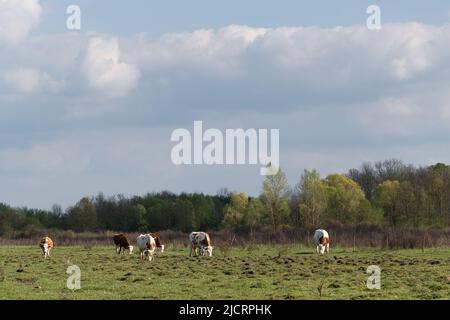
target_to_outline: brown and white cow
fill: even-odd
[[[144,260],[146,256],[150,262],[153,258],[156,247],[156,244],[154,238],[149,234],[141,234],[136,238],[136,242],[138,247],[140,250],[140,260]]]
[[[128,238],[125,234],[121,233],[119,234],[115,234],[113,237],[114,244],[116,245],[116,250],[117,254],[124,253],[126,249],[127,250],[129,251],[129,254],[132,254],[133,248]]]
[[[318,253],[324,254],[322,253],[326,252],[329,253],[329,244],[330,240],[329,235],[327,231],[322,229],[317,229],[314,235],[314,239],[317,245],[316,249]]]
[[[43,254],[45,259],[49,257],[50,257],[50,252],[54,245],[52,239],[46,236],[41,239],[39,245],[42,250]]]
[[[160,252],[161,253],[165,252],[164,251],[165,246],[162,241],[160,235],[156,233],[150,233],[150,235],[154,238],[155,242],[157,248],[159,248]]]
[[[194,256],[198,256],[198,248],[200,251],[200,255],[205,256],[212,256],[213,247],[211,244],[210,236],[205,232],[192,232],[189,236],[190,244],[190,255],[191,257],[194,252]]]

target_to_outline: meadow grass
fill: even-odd
[[[22,246],[0,246],[0,299],[450,299],[450,248],[398,250],[331,248],[331,254],[322,256],[315,253],[314,248],[290,245],[234,247],[225,249],[215,248],[213,257],[188,257],[188,248],[167,246],[165,252],[153,261],[140,261],[137,254],[116,255],[114,246],[72,247],[55,247],[50,258],[44,260],[38,247]],[[365,272],[370,264],[381,267],[381,290],[369,290],[365,284],[369,275]],[[78,265],[81,270],[81,290],[69,290],[65,284],[69,276],[66,272],[69,265]]]

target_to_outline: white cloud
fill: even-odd
[[[248,106],[266,108],[268,101],[277,101],[276,111],[284,106],[298,106],[306,102],[333,104],[349,100],[367,103],[382,99],[394,92],[401,95],[408,90],[411,83],[449,82],[450,24],[439,27],[416,23],[385,24],[380,32],[372,32],[364,26],[355,26],[331,28],[304,27],[256,28],[241,26],[230,26],[216,30],[203,29],[192,32],[166,34],[157,38],[141,35],[121,41],[123,54],[128,60],[139,66],[149,94],[161,95],[166,92],[172,102],[176,93],[188,95],[185,101],[194,100],[200,106],[207,99],[204,92],[214,92],[218,108],[223,108],[225,100],[229,106],[239,104],[237,108],[241,109]],[[219,89],[226,87],[227,91]]]
[[[64,82],[55,80],[48,74],[35,69],[18,68],[6,72],[4,76],[4,80],[5,84],[11,87],[13,91],[20,93],[33,94],[43,92],[52,93],[56,93],[60,91],[64,86]]]
[[[15,45],[25,39],[30,31],[39,21],[40,16],[42,12],[42,8],[38,0],[0,0],[0,44]]]
[[[414,77],[415,75],[425,71],[432,65],[437,48],[433,46],[438,45],[442,29],[421,24],[415,23],[411,23],[406,25],[396,25],[391,32],[393,32],[391,41],[395,41],[397,42],[394,48],[396,48],[395,57],[391,60],[391,65],[393,69],[393,73],[396,78],[400,80],[405,80]],[[447,26],[444,30],[449,28]]]
[[[121,62],[121,53],[118,40],[112,37],[92,36],[89,40],[86,51],[86,55],[83,68],[90,87],[107,96],[123,96],[136,86],[140,75],[138,68],[134,65]]]
[[[76,36],[72,33],[32,38],[16,57],[6,55],[3,59],[5,64],[12,63],[26,65],[31,69],[45,70],[44,73],[61,75],[72,92],[85,97],[92,93],[110,97],[125,96],[140,83],[146,86],[135,93],[159,96],[166,92],[172,102],[176,93],[189,94],[189,99],[196,100],[208,97],[205,93],[215,86],[215,90],[225,86],[234,91],[226,95],[226,99],[237,99],[232,103],[240,103],[239,108],[268,104],[265,95],[280,101],[292,100],[287,105],[298,105],[307,100],[334,101],[352,96],[353,100],[381,99],[392,90],[399,92],[406,90],[408,83],[447,80],[450,67],[447,62],[450,54],[450,24],[439,27],[416,23],[385,24],[380,32],[372,32],[364,26],[355,26],[331,28],[303,27],[259,28],[233,25],[219,29],[201,29],[193,32],[171,33],[152,38],[143,34],[132,37],[124,38],[89,33]],[[223,89],[217,97],[225,101]],[[31,63],[29,57],[30,51],[34,51]],[[84,91],[86,84],[91,91]],[[264,95],[256,94],[263,91]]]
[[[260,188],[253,178],[259,174],[256,168],[174,167],[170,161],[170,129],[163,132],[135,132],[143,128],[151,130],[158,127],[191,128],[193,119],[203,120],[207,127],[224,128],[280,128],[281,164],[295,180],[303,167],[318,168],[323,172],[344,171],[365,161],[401,156],[407,162],[426,163],[449,156],[448,142],[450,110],[450,25],[436,26],[415,23],[385,24],[380,32],[371,32],[364,26],[329,28],[305,27],[257,28],[243,26],[230,26],[215,30],[203,29],[192,32],[174,33],[154,37],[143,34],[122,38],[96,34],[71,33],[30,37],[18,47],[7,50],[0,58],[0,81],[7,86],[0,89],[0,170],[14,173],[14,189],[0,188],[2,194],[9,192],[9,199],[16,199],[22,189],[15,176],[37,180],[46,174],[54,173],[55,179],[44,187],[29,187],[45,198],[48,191],[60,192],[59,184],[71,171],[77,182],[70,185],[70,195],[91,194],[99,191],[136,193],[163,189],[213,192],[224,185],[256,194]],[[34,140],[34,146],[27,149],[9,146],[24,145]],[[101,136],[89,133],[94,128],[102,132]],[[71,141],[64,140],[65,135],[71,135]],[[34,94],[20,96],[17,92]],[[218,179],[208,179],[214,173]]]
[[[148,72],[156,72],[170,68],[179,69],[181,73],[187,70],[197,70],[202,72],[206,70],[224,76],[232,74],[239,74],[244,66],[240,64],[246,62],[242,60],[245,51],[249,48],[269,30],[265,28],[254,28],[246,26],[232,25],[227,27],[216,30],[210,29],[200,29],[192,32],[170,33],[164,34],[156,39],[152,38],[147,38],[145,34],[140,34],[132,38],[123,40],[125,48],[124,53],[128,58],[138,64],[141,70]]]

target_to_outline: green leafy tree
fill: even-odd
[[[192,200],[191,200],[194,206],[194,225],[196,229],[208,230],[209,228],[213,227],[215,221],[214,208],[215,208],[214,203],[210,197],[202,194],[198,194],[193,196]]]
[[[376,202],[384,211],[385,217],[389,224],[394,225],[398,224],[399,217],[398,213],[400,186],[400,181],[395,181],[387,180],[382,183],[377,187],[376,194]]]
[[[224,211],[224,224],[225,228],[234,230],[238,230],[244,228],[244,217],[245,217],[249,201],[248,200],[248,196],[244,193],[231,193],[231,199],[230,203],[225,206]]]
[[[418,206],[417,201],[412,184],[408,181],[401,181],[403,182],[387,180],[378,186],[376,193],[376,204],[384,210],[385,217],[389,224],[394,226],[403,225],[414,225],[413,211]]]
[[[261,219],[264,209],[263,205],[258,198],[250,198],[244,193],[232,193],[230,197],[230,203],[224,207],[224,215],[223,226],[227,229],[237,231],[237,230],[248,231],[252,233],[261,226]]]
[[[133,207],[133,211],[135,218],[135,227],[138,231],[143,232],[147,231],[148,229],[146,218],[147,209],[141,204],[135,204]]]
[[[273,230],[279,229],[283,223],[287,222],[290,212],[290,208],[288,203],[288,199],[290,191],[285,174],[280,168],[275,175],[268,175],[263,183],[263,191],[260,198],[265,210],[265,215],[267,223],[270,224]]]
[[[18,211],[5,204],[0,203],[0,236],[9,236],[15,231],[19,229],[24,227],[25,223],[25,218],[21,215],[20,215]]]
[[[243,220],[244,227],[245,227],[252,235],[256,228],[257,230],[261,225],[261,223],[264,210],[264,207],[260,199],[256,198],[251,198],[248,204]]]
[[[444,224],[450,225],[450,167],[442,163],[436,163],[438,164],[429,167],[429,173],[431,177],[431,183],[428,189],[430,198],[432,202],[433,208],[435,212],[433,222],[435,224],[441,225]]]
[[[78,232],[85,231],[91,231],[96,229],[97,217],[96,212],[96,208],[93,202],[88,198],[84,197],[73,207],[69,211],[67,219],[67,223],[69,228],[73,230]]]
[[[327,176],[326,180],[328,197],[328,205],[327,214],[329,218],[337,220],[343,223],[359,223],[358,215],[360,214],[361,206],[365,198],[365,196],[359,185],[351,179],[341,174],[334,174]]]
[[[175,210],[174,223],[174,228],[180,230],[184,232],[189,232],[195,229],[193,218],[194,214],[194,207],[192,203],[189,199],[177,199],[174,206]]]
[[[325,183],[321,179],[319,173],[315,170],[311,171],[305,170],[300,179],[299,183],[296,187],[296,191],[299,202],[298,208],[300,215],[300,220],[304,226],[311,227],[319,227],[321,223],[328,204],[327,187]]]

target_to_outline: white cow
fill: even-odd
[[[153,258],[155,252],[156,244],[154,238],[149,234],[141,234],[136,238],[136,242],[138,247],[140,251],[140,260],[144,260],[146,256],[150,262]]]
[[[192,232],[189,236],[190,244],[190,255],[191,257],[193,252],[196,257],[198,253],[198,248],[200,251],[200,255],[205,256],[212,256],[213,246],[211,246],[211,241],[209,235],[205,232]]]
[[[314,236],[314,240],[317,245],[316,249],[318,253],[324,254],[324,252],[329,252],[329,241],[330,243],[329,235],[327,231],[322,229],[317,229],[315,232]]]
[[[49,257],[50,257],[50,252],[54,245],[52,239],[48,237],[43,237],[40,241],[39,245],[41,249],[45,259]]]

